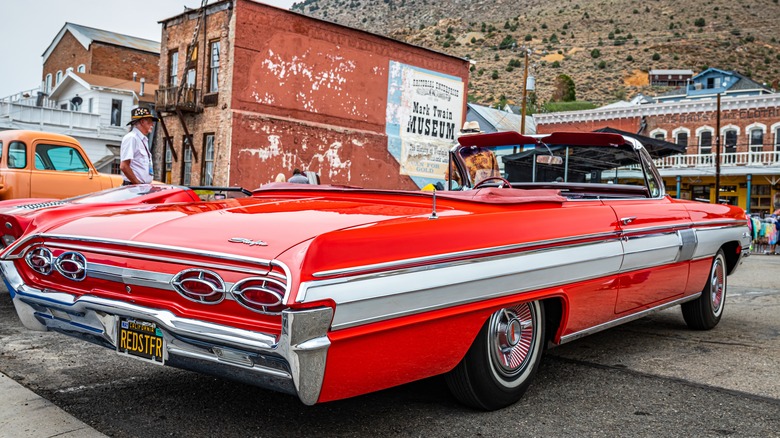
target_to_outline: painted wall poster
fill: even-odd
[[[448,152],[456,142],[456,138],[463,121],[464,91],[464,83],[460,78],[396,62],[390,60],[389,75],[386,132],[388,136],[388,151],[399,161],[401,174],[410,176],[419,187],[443,181],[448,161]]]

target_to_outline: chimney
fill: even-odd
[[[137,72],[133,72],[132,77],[133,75],[133,82],[135,82],[137,77]]]
[[[140,89],[139,96],[144,96],[145,82],[145,78],[142,77],[140,80]]]

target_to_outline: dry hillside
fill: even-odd
[[[577,99],[603,104],[632,97],[640,92],[647,95],[661,94],[669,89],[648,87],[646,72],[652,69],[690,69],[698,73],[707,66],[736,71],[777,89],[780,76],[780,7],[777,0],[705,0],[701,2],[682,2],[670,0],[564,0],[555,2],[535,0],[507,1],[455,0],[444,2],[429,0],[308,0],[293,5],[293,10],[327,20],[381,34],[406,42],[475,61],[469,84],[469,99],[480,104],[495,105],[502,97],[510,103],[517,103],[521,96],[523,46],[532,50],[530,66],[537,85],[537,98],[539,102],[551,99],[556,76],[563,74],[570,76],[575,83]]]

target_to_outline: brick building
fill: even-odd
[[[322,183],[369,187],[414,189],[443,176],[448,149],[455,141],[455,133],[462,126],[466,104],[468,61],[368,33],[248,0],[225,0],[163,20],[159,88],[156,101],[163,133],[154,152],[158,179],[178,184],[258,187],[282,172],[289,177],[294,168],[319,173]]]
[[[61,29],[43,54],[42,91],[47,94],[55,88],[70,70],[76,72],[123,79],[128,80],[144,78],[149,82],[156,83],[159,73],[159,46],[158,42],[88,27],[67,22]]]
[[[740,206],[753,213],[769,213],[780,207],[780,93],[767,94],[763,93],[751,96],[723,97],[718,108],[717,98],[686,99],[673,102],[613,107],[582,111],[539,114],[535,115],[538,134],[556,131],[592,131],[607,127],[640,134],[686,146],[686,153],[656,160],[668,193],[674,197],[725,202]],[[720,165],[720,194],[715,195],[716,148],[719,138],[721,146]]]

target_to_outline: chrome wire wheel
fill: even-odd
[[[496,377],[507,382],[514,380],[527,366],[537,333],[535,329],[538,322],[538,318],[535,308],[529,302],[503,309],[490,317],[487,336],[491,347],[488,352],[492,367]]]
[[[496,311],[486,320],[467,353],[460,362],[447,376],[447,383],[454,396],[463,403],[477,409],[488,410],[500,409],[516,402],[529,387],[540,362],[544,347],[545,331],[545,316],[543,303],[535,301],[510,306]]]

